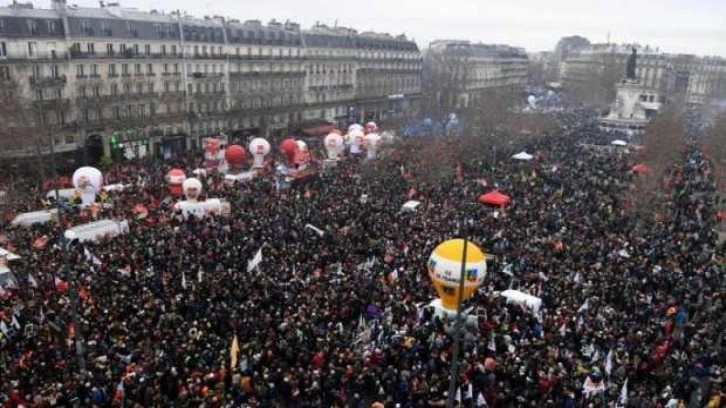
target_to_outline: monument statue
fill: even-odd
[[[636,64],[637,56],[636,49],[637,48],[633,47],[632,52],[628,59],[627,64],[626,79],[636,80],[637,79],[636,74]]]

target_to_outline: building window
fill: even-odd
[[[29,57],[33,57],[36,55],[37,51],[37,43],[35,42],[28,42],[28,55]]]
[[[5,57],[7,56],[7,52],[6,43],[4,42],[0,42],[0,57]]]
[[[60,76],[59,72],[59,68],[57,65],[53,65],[51,68],[51,76],[54,78],[59,78]]]
[[[134,72],[137,75],[141,75],[141,64],[137,63],[133,66],[135,67]]]
[[[150,44],[146,44],[144,47],[145,55],[150,55],[151,53],[151,46]]]
[[[153,64],[149,63],[148,65],[147,63],[147,75],[153,75]]]
[[[129,69],[129,65],[127,63],[123,63],[122,66],[122,75],[126,75],[124,76],[130,75]]]
[[[178,54],[177,53],[177,47],[176,45],[172,45],[171,48],[171,53],[174,55]]]
[[[162,44],[161,47],[161,53],[162,55],[166,55],[166,45]]]
[[[107,55],[114,55],[114,45],[112,43],[108,43],[106,47],[107,51]]]
[[[90,69],[91,67],[91,76],[97,76],[98,74],[98,68],[97,64],[91,64]]]
[[[87,52],[90,54],[95,54],[95,44],[91,42],[90,42],[88,43],[87,44]]]
[[[110,85],[110,92],[112,96],[117,96],[118,94],[118,84],[114,83]]]
[[[0,79],[4,79],[6,80],[10,79],[10,72],[9,67],[5,66],[0,66]]]
[[[77,77],[81,77],[85,76],[84,73],[84,65],[82,64],[80,64],[76,66],[77,70]]]
[[[139,52],[139,45],[134,43],[133,48],[134,55],[140,55]]]
[[[178,63],[174,63],[173,66],[173,72],[176,73],[174,74],[179,73],[179,68]]]
[[[47,23],[47,30],[49,35],[55,35],[56,33],[56,25],[55,21],[49,20],[45,23]]]
[[[37,25],[35,20],[29,19],[27,21],[27,26],[29,34],[34,35],[38,34],[37,33]]]

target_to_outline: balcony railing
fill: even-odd
[[[29,79],[31,86],[43,87],[48,86],[62,86],[66,84],[67,80],[65,75],[58,75],[60,76],[44,77],[37,77],[31,76]]]
[[[158,99],[161,94],[154,92],[148,93],[120,93],[114,94],[94,95],[78,96],[76,99],[76,103],[81,104],[86,103],[109,102],[134,101],[139,100]]]
[[[40,61],[55,60],[63,60],[68,58],[68,53],[63,51],[51,51],[42,53],[35,52],[32,54],[12,54],[0,56],[0,61],[17,62],[22,62],[30,60]]]
[[[36,107],[49,108],[60,108],[69,105],[71,99],[65,98],[58,99],[51,99],[37,100],[32,102]]]
[[[227,55],[225,54],[211,54],[205,53],[207,54],[199,53],[191,53],[190,55],[186,55],[188,59],[199,59],[218,60],[222,60],[226,59]]]
[[[265,71],[267,72],[252,71],[250,72],[230,72],[230,77],[261,77],[266,78],[273,77],[278,78],[282,77],[295,78],[301,78],[306,76],[306,72],[304,71],[273,72]]]
[[[211,73],[193,72],[188,75],[189,77],[194,78],[219,78],[224,76],[224,73]]]
[[[142,53],[136,53],[131,50],[113,52],[109,53],[108,51],[104,52],[84,52],[71,50],[69,54],[72,59],[182,59],[182,53],[173,54],[171,53],[152,53],[148,54]]]
[[[229,57],[231,59],[238,60],[261,61],[271,60],[278,61],[301,61],[306,59],[306,57],[301,55],[299,56],[284,56],[260,55],[254,55],[230,54]]]

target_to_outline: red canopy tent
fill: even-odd
[[[637,164],[632,167],[632,172],[640,174],[645,173],[649,173],[653,170],[650,167],[644,164]]]
[[[499,206],[503,206],[507,204],[511,199],[510,197],[504,194],[497,190],[494,190],[488,193],[482,194],[478,199],[480,203],[485,204]]]

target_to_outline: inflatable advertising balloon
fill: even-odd
[[[245,150],[242,146],[238,145],[231,145],[226,148],[225,153],[225,159],[228,164],[230,173],[239,173],[242,169],[246,156]]]
[[[376,132],[378,131],[378,128],[376,123],[371,121],[365,124],[365,128],[364,129],[366,134]]]
[[[222,214],[229,215],[231,208],[229,202],[215,198],[207,199],[203,201],[198,200],[202,192],[202,184],[197,178],[189,178],[184,181],[183,185],[183,189],[186,199],[175,204],[175,209],[181,211],[184,217],[188,217],[190,215],[194,215],[200,217],[210,214]]]
[[[307,145],[303,140],[297,140],[298,149],[295,156],[295,163],[299,166],[303,166],[307,165],[310,161],[311,157],[310,158],[310,153]]]
[[[249,146],[249,150],[253,157],[253,168],[263,168],[264,166],[265,157],[268,155],[271,149],[270,143],[264,138],[255,138],[251,140]]]
[[[373,132],[365,135],[364,141],[367,153],[367,160],[375,160],[377,156],[377,147],[380,140],[379,133]]]
[[[299,146],[296,140],[292,138],[289,138],[282,141],[279,147],[279,149],[284,158],[285,162],[288,167],[293,167],[295,164],[295,160],[298,155]]]
[[[183,181],[183,191],[186,198],[188,202],[194,202],[198,201],[198,199],[202,192],[202,184],[199,179],[193,178],[189,178]]]
[[[208,171],[216,168],[221,164],[220,151],[221,143],[219,139],[215,138],[205,138],[204,141],[204,149],[205,167]]]
[[[344,149],[343,138],[339,133],[329,133],[324,139],[324,144],[327,154],[329,160],[333,161],[338,160],[340,155]]]
[[[95,202],[97,193],[101,192],[103,185],[103,176],[100,170],[93,167],[87,167],[81,167],[74,172],[72,179],[74,187],[78,190],[81,200],[83,206],[86,206],[93,202]]]
[[[441,302],[442,309],[455,312],[457,308],[461,275],[464,239],[452,239],[442,243],[435,248],[428,261],[428,271]],[[466,243],[467,249],[464,280],[464,289],[462,295],[462,301],[469,299],[480,285],[486,274],[486,262],[485,255],[480,248],[468,240]]]
[[[169,170],[166,176],[166,180],[169,186],[170,194],[177,196],[181,196],[183,192],[182,185],[186,179],[186,176],[183,170],[176,168]]]
[[[365,133],[361,130],[356,129],[349,133],[350,154],[357,155],[361,153],[361,147],[365,141]]]

